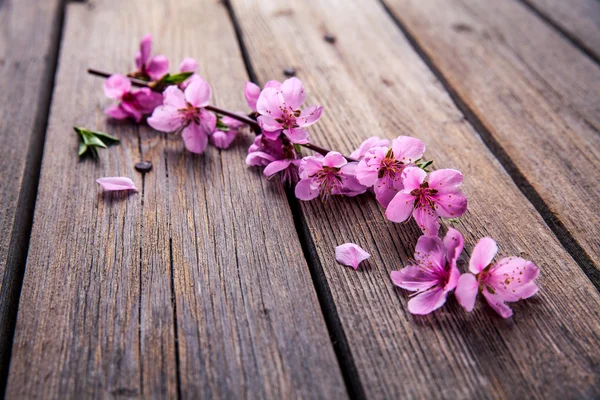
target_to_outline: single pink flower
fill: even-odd
[[[368,187],[373,186],[376,197],[379,202],[383,207],[387,207],[394,196],[403,188],[402,179],[402,173],[406,167],[422,157],[425,150],[425,145],[418,139],[407,136],[400,136],[392,141],[391,148],[385,147],[375,147],[368,150],[360,161],[357,170],[357,179],[364,185]]]
[[[162,96],[154,92],[148,88],[143,88],[131,91],[132,86],[130,80],[122,75],[116,74],[109,77],[104,83],[104,93],[108,98],[119,101],[119,103],[109,106],[104,112],[112,118],[121,120],[128,118],[133,118],[136,122],[140,122],[143,116],[152,113],[154,109],[162,103]]]
[[[481,292],[489,305],[500,315],[504,318],[510,318],[514,313],[504,302],[513,302],[531,297],[538,292],[538,288],[534,281],[539,276],[539,268],[530,261],[517,257],[511,257],[503,258],[496,263],[491,263],[498,250],[496,242],[488,236],[479,240],[473,251],[469,264],[469,273],[461,274],[455,294],[459,303],[469,312],[473,310],[478,292]]]
[[[259,115],[258,122],[263,130],[264,135],[272,139],[277,138],[283,132],[289,139],[293,143],[304,144],[309,142],[309,137],[308,132],[304,129],[318,121],[323,111],[323,107],[312,105],[300,111],[300,107],[303,103],[306,96],[302,82],[298,79],[294,77],[285,81],[277,88],[277,82],[272,82],[262,90],[257,101],[256,106]]]
[[[135,62],[138,69],[133,75],[133,76],[145,79],[154,80],[158,80],[164,76],[168,71],[169,61],[164,55],[158,55],[150,58],[152,43],[152,36],[149,34],[142,38],[140,44],[140,48],[136,54],[135,58]]]
[[[409,313],[420,315],[425,315],[441,307],[446,302],[447,294],[456,288],[460,273],[457,267],[457,261],[462,251],[464,243],[463,237],[459,231],[450,228],[444,238],[443,243],[438,237],[422,236],[418,239],[414,256],[416,264],[408,266],[400,270],[391,272],[391,279],[395,285],[407,290],[415,292],[408,304]]]
[[[216,129],[210,136],[210,142],[216,147],[222,149],[227,149],[232,143],[241,129],[246,125],[241,122],[228,116],[221,117],[221,122],[226,125],[230,129],[227,131]]]
[[[211,89],[207,82],[200,78],[188,85],[184,92],[176,86],[168,86],[163,93],[163,105],[156,108],[147,123],[156,130],[164,132],[174,132],[181,131],[186,148],[191,152],[199,154],[204,151],[208,143],[208,139],[216,127],[216,116],[204,108],[208,105],[211,95]]]
[[[398,192],[389,204],[386,211],[387,218],[394,222],[402,222],[408,220],[412,215],[424,233],[429,236],[437,236],[440,225],[438,217],[447,218],[460,217],[467,210],[467,197],[458,189],[463,181],[463,176],[459,171],[448,169],[434,171],[427,176],[426,172],[416,167],[408,167],[403,171],[402,180],[404,188]]]
[[[365,192],[367,188],[359,183],[354,176],[357,162],[349,163],[339,152],[329,152],[326,156],[316,155],[302,158],[299,169],[300,180],[296,186],[295,191],[296,197],[301,200],[311,200],[320,195],[324,203],[328,199],[330,195],[338,195],[355,196]]]
[[[95,181],[101,185],[104,191],[111,191],[132,190],[137,191],[134,182],[130,178],[124,177],[103,177],[105,178],[100,178]]]
[[[362,142],[358,149],[350,154],[350,158],[357,160],[359,160],[363,158],[367,152],[373,148],[378,147],[385,147],[389,146],[390,141],[387,139],[382,139],[377,136],[372,136]]]
[[[353,267],[356,270],[361,262],[369,258],[371,255],[359,246],[353,243],[346,243],[336,247],[335,251],[336,255],[336,260],[340,263],[344,265]]]

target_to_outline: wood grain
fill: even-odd
[[[594,57],[596,61],[600,60],[600,3],[596,0],[573,0],[569,1],[553,0],[521,0],[530,6],[544,17],[564,31],[570,38]]]
[[[215,102],[241,109],[246,73],[231,23],[223,6],[213,1],[141,1],[100,0],[87,4],[69,3],[57,81],[46,143],[38,201],[20,309],[7,392],[7,398],[134,397],[191,398],[304,398],[308,397],[345,398],[346,391],[282,187],[270,184],[244,166],[247,141],[222,154],[213,147],[202,157],[185,152],[180,139],[127,123],[108,123],[101,110],[110,103],[102,94],[102,81],[84,73],[91,66],[111,71],[127,71],[131,66],[139,38],[146,32],[154,33],[156,53],[161,52],[171,58],[173,71],[185,55],[199,59],[200,73],[212,81]],[[102,130],[121,138],[121,144],[101,152],[100,162],[78,161],[72,124]],[[100,193],[94,178],[120,175],[132,177],[140,191],[136,193]],[[143,178],[132,166],[144,158],[153,162],[153,170]]]
[[[393,287],[388,273],[407,264],[419,235],[414,224],[388,224],[381,210],[370,197],[334,200],[323,206],[319,201],[301,203],[309,235],[335,306],[357,371],[357,380],[368,398],[590,398],[599,397],[598,353],[596,349],[600,341],[600,296],[590,282],[453,103],[448,93],[411,47],[378,1],[310,1],[287,3],[272,1],[251,2],[235,0],[231,1],[252,66],[259,80],[284,79],[283,69],[295,68],[308,93],[307,104],[322,104],[326,108],[322,119],[310,129],[314,142],[347,153],[367,137],[375,134],[391,138],[404,133],[420,137],[428,146],[427,154],[438,168],[458,168],[465,174],[464,189],[470,200],[469,212],[455,226],[465,234],[466,247],[461,268],[478,239],[488,234],[498,240],[501,255],[518,255],[535,261],[541,268],[540,293],[533,299],[514,304],[515,317],[503,321],[480,302],[471,315],[462,311],[452,296],[444,309],[426,317],[411,316],[406,309],[407,293]],[[358,272],[335,263],[334,246],[351,241],[360,245],[373,255]],[[335,44],[325,40],[325,35],[336,36]]]
[[[33,0],[0,0],[0,92],[3,100],[0,106],[0,190],[0,393],[3,392],[19,293],[25,262],[28,238],[33,212],[43,141],[44,129],[49,105],[53,71],[56,59],[62,2],[58,0],[40,2]]]
[[[461,99],[481,123],[484,138],[501,156],[503,162],[544,215],[564,244],[600,287],[600,239],[596,233],[599,225],[600,193],[597,189],[600,172],[600,67],[582,53],[550,26],[546,24],[522,4],[510,0],[490,1],[481,0],[444,2],[443,8],[437,0],[414,1],[390,0],[385,2]]]

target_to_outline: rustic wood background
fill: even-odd
[[[227,0],[87,0],[0,0],[0,258],[0,392],[8,398],[511,398],[600,398],[600,3],[596,0]],[[251,137],[240,137],[228,152],[210,148],[201,157],[185,151],[182,142],[142,125],[110,122],[101,111],[111,102],[103,96],[102,81],[86,74],[87,67],[128,72],[140,38],[146,33],[154,34],[154,53],[169,56],[172,71],[186,55],[199,60],[199,73],[212,84],[214,104],[244,111],[243,84],[284,78],[283,69],[294,68],[308,90],[309,102],[325,106],[324,118],[310,130],[314,142],[348,153],[369,136],[413,135],[424,140],[435,167],[457,168],[464,173],[470,211],[454,225],[466,235],[462,269],[477,239],[488,234],[498,240],[501,255],[517,254],[540,265],[539,295],[513,305],[515,317],[503,321],[480,301],[473,313],[464,313],[452,296],[444,308],[425,318],[408,314],[406,294],[392,285],[388,273],[406,264],[420,233],[415,224],[392,224],[369,196],[320,202],[299,202],[276,180],[270,182],[243,162]],[[121,144],[102,151],[99,162],[77,160],[74,124],[119,136]],[[334,246],[353,240],[373,255],[358,272],[335,263]],[[100,193],[95,178],[120,175],[133,177],[139,193]],[[141,176],[132,166],[143,159],[154,164],[152,172]]]

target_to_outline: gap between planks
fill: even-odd
[[[542,217],[545,223],[552,231],[566,251],[570,254],[598,291],[600,291],[600,270],[595,268],[593,259],[588,255],[562,222],[551,210],[549,206],[535,189],[502,146],[477,115],[460,96],[457,91],[449,82],[442,71],[427,54],[416,38],[409,30],[394,14],[384,0],[379,0],[383,8],[402,33],[419,56],[441,83],[454,103],[481,138],[490,151],[497,159],[526,198],[535,208]],[[558,31],[593,60],[598,63],[596,58],[579,46],[564,32],[554,24],[542,17],[540,13],[533,12]],[[525,4],[527,0],[522,0]]]
[[[302,211],[298,200],[295,196],[293,187],[285,187],[288,202],[294,221],[295,228],[302,248],[304,257],[307,262],[313,283],[330,338],[346,387],[349,398],[355,400],[366,399],[366,394],[363,386],[360,381],[360,377],[351,353],[349,344],[332,295],[307,224],[306,219]],[[253,67],[244,41],[244,37],[230,0],[223,0],[231,22],[233,26],[249,79],[254,83],[259,84],[256,74]]]
[[[30,236],[32,228],[44,147],[46,131],[49,117],[64,21],[66,4],[67,0],[59,0],[51,34],[51,44],[46,63],[45,70],[41,75],[42,82],[38,98],[37,113],[34,118],[34,124],[27,150],[27,157],[15,213],[15,225],[12,233],[3,283],[0,298],[4,300],[0,306],[0,337],[0,399],[4,398],[7,383],[20,297],[29,247]],[[5,0],[0,0],[0,9],[3,5]]]

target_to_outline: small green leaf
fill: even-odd
[[[107,147],[105,143],[94,135],[92,132],[88,131],[82,133],[82,138],[84,143],[88,146],[94,146],[98,147],[105,148]]]
[[[446,221],[453,223],[457,223],[459,222],[458,218],[448,218],[450,219],[446,219]]]
[[[105,133],[97,131],[91,131],[92,134],[100,139],[106,144],[111,145],[109,144],[119,143],[120,141],[119,139],[115,137]]]
[[[193,72],[180,72],[182,73],[172,74],[166,74],[164,77],[163,76],[159,82],[160,84],[169,85],[176,85],[181,83],[188,79],[192,74],[193,76]]]
[[[429,160],[431,161],[428,161],[424,163],[419,165],[420,167],[420,168],[424,169],[431,165],[433,162],[433,160]]]
[[[298,144],[294,144],[294,148],[296,153],[299,154],[301,153],[301,146]]]
[[[220,117],[217,120],[216,128],[222,131],[227,132],[231,129],[229,127],[227,124],[223,123]]]
[[[85,143],[81,142],[79,144],[78,152],[78,156],[80,156],[80,157],[86,153],[88,149],[88,147]]]

